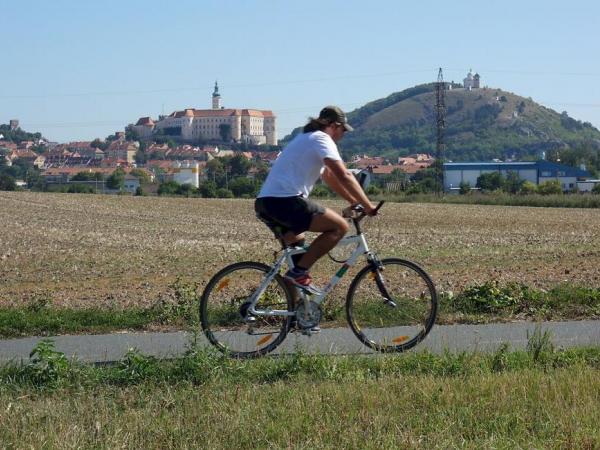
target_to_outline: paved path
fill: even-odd
[[[164,358],[174,357],[184,352],[192,336],[184,332],[170,333],[122,333],[99,335],[53,336],[56,348],[70,358],[74,357],[85,362],[111,362],[120,360],[128,349],[135,347],[144,354]],[[535,330],[536,324],[527,322],[501,324],[435,326],[427,338],[414,351],[427,349],[438,354],[447,350],[452,352],[467,351],[493,351],[506,342],[514,349],[525,349],[529,335]],[[308,337],[297,333],[289,334],[283,344],[273,353],[289,353],[299,348],[308,353],[348,354],[373,353],[355,338],[350,329],[324,329],[321,333]],[[571,322],[540,322],[542,331],[548,330],[556,347],[600,346],[600,321],[573,321]],[[34,337],[0,341],[0,364],[12,361],[28,361],[31,350],[43,338]],[[209,345],[204,337],[200,336],[200,345]]]

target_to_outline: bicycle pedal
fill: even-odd
[[[314,328],[303,329],[298,331],[301,331],[302,335],[309,336],[309,337],[313,335],[321,332],[321,328],[319,327],[312,327]]]

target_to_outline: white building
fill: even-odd
[[[474,76],[472,70],[471,68],[467,75],[467,77],[463,79],[463,84],[465,89],[469,90],[476,89],[480,88],[480,76],[477,72]]]
[[[180,184],[190,184],[196,188],[200,187],[199,186],[199,163],[196,161],[175,161],[172,165],[173,181],[174,181]]]
[[[595,179],[593,180],[589,180],[581,181],[577,181],[577,190],[580,192],[590,192],[593,190],[595,186],[600,185],[600,180]]]
[[[130,126],[142,138],[149,138],[155,135],[172,136],[188,142],[194,142],[200,140],[228,140],[258,144],[277,145],[277,139],[276,118],[272,112],[268,110],[240,109],[227,109],[221,106],[221,97],[218,91],[218,86],[216,82],[212,98],[212,109],[197,109],[189,108],[182,111],[177,111],[154,122],[149,117],[141,118],[135,125]]]

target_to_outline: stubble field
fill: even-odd
[[[278,245],[266,227],[255,219],[252,200],[199,199],[4,192],[0,199],[0,306],[18,306],[38,296],[50,297],[54,306],[78,307],[120,307],[152,305],[162,297],[178,277],[185,282],[198,283],[199,290],[218,269],[229,263],[248,259],[271,262]],[[495,280],[501,283],[515,281],[543,289],[565,282],[600,287],[600,211],[592,209],[532,208],[473,205],[401,204],[387,203],[377,218],[369,219],[365,226],[370,246],[382,256],[399,256],[416,261],[430,273],[440,291],[460,292],[467,285]],[[338,265],[324,259],[314,269],[317,283],[325,283]],[[356,266],[336,289],[333,301],[342,301]],[[341,201],[323,201],[326,206],[339,210],[344,206]]]

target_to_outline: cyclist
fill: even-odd
[[[345,132],[352,130],[343,111],[338,106],[326,106],[321,110],[318,118],[310,118],[302,133],[296,136],[283,150],[272,167],[255,201],[255,209],[258,218],[267,224],[272,231],[288,245],[304,246],[304,231],[310,231],[322,233],[311,243],[305,254],[294,255],[294,267],[287,271],[284,277],[288,282],[314,295],[321,292],[313,285],[309,270],[316,261],[334,247],[350,228],[343,217],[331,209],[322,207],[308,199],[310,193],[319,177],[335,192],[349,202],[352,207],[361,203],[367,216],[376,214],[376,210],[351,172],[347,170],[339,153],[336,143],[341,140]]]

